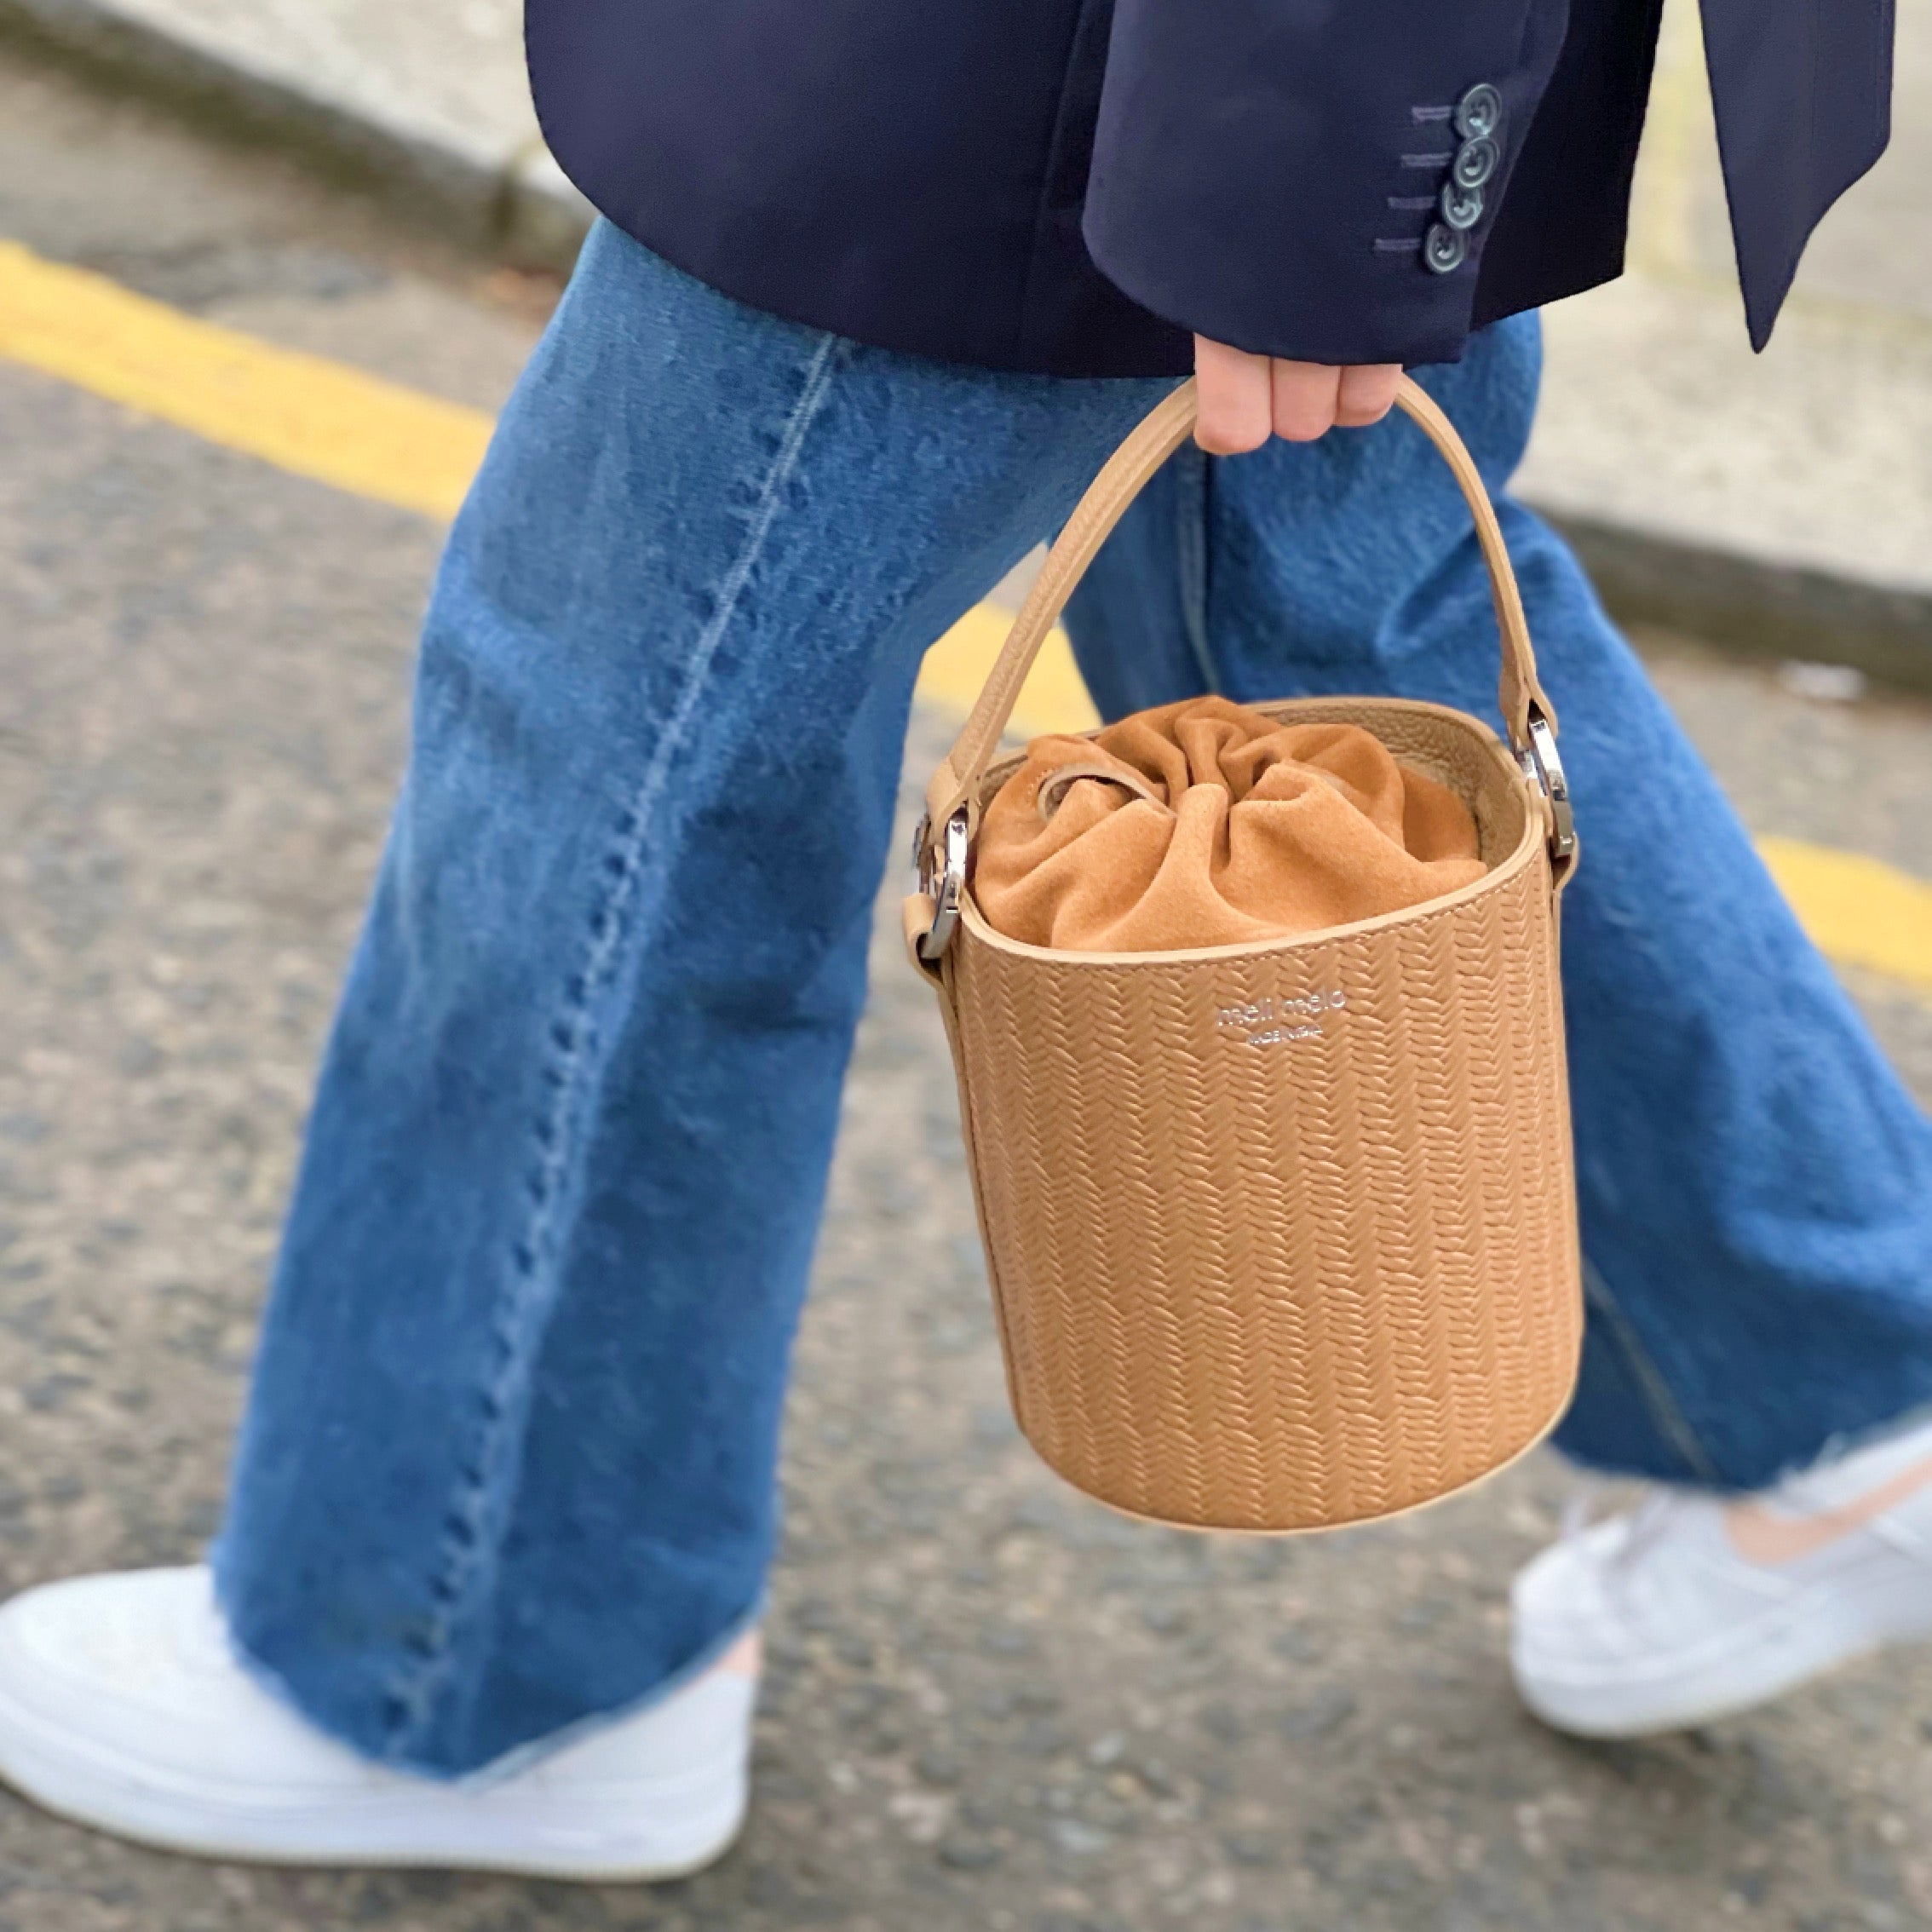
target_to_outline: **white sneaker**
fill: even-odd
[[[31,1590],[0,1607],[0,1776],[49,1810],[128,1838],[204,1856],[292,1864],[450,1867],[604,1881],[679,1877],[711,1862],[731,1844],[744,1818],[756,1640],[749,1638],[715,1668],[643,1712],[607,1724],[520,1768],[450,1784],[378,1767],[336,1743],[261,1688],[233,1656],[205,1567],[92,1576]]]
[[[1692,1492],[1656,1490],[1633,1512],[1573,1530],[1521,1572],[1514,1588],[1513,1671],[1528,1708],[1555,1728],[1585,1737],[1631,1737],[1693,1726],[1751,1708],[1849,1659],[1892,1642],[1932,1636],[1932,1425],[1924,1425],[1807,1471],[1752,1498],[1732,1498]]]

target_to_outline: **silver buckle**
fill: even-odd
[[[1550,804],[1551,822],[1550,845],[1552,857],[1561,861],[1574,856],[1578,843],[1573,811],[1567,777],[1556,745],[1555,735],[1546,716],[1532,700],[1528,708],[1528,744],[1516,747],[1515,756],[1527,779],[1536,787]]]
[[[969,851],[969,813],[963,804],[951,815],[945,830],[943,861],[935,870],[929,841],[930,815],[923,815],[916,831],[912,856],[920,892],[934,903],[934,914],[931,926],[917,942],[920,958],[935,963],[948,948],[959,921],[961,904],[967,881]]]

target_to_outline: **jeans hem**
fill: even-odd
[[[737,1643],[762,1625],[768,1606],[764,1595],[682,1665],[619,1705],[588,1713],[556,1729],[516,1745],[478,1767],[457,1771],[400,1754],[372,1753],[365,1739],[297,1696],[286,1677],[242,1644],[228,1603],[217,1549],[209,1553],[216,1605],[228,1652],[233,1662],[258,1688],[305,1723],[363,1762],[444,1785],[484,1790],[518,1774],[565,1748],[658,1706],[714,1669]]]

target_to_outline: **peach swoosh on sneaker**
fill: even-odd
[[[742,1636],[718,1661],[714,1668],[727,1674],[754,1677],[759,1676],[762,1665],[762,1641],[760,1630],[753,1628]]]
[[[1910,1465],[1860,1498],[1837,1509],[1803,1517],[1779,1517],[1757,1503],[1734,1505],[1724,1513],[1727,1535],[1737,1554],[1748,1562],[1766,1567],[1791,1563],[1814,1554],[1895,1509],[1932,1481],[1932,1455]]]

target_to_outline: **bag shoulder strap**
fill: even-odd
[[[1193,431],[1197,414],[1196,385],[1191,378],[1159,403],[1128,436],[1090,486],[1054,545],[960,733],[927,789],[929,850],[962,805],[976,825],[980,784],[1001,742],[1026,675],[1076,587],[1130,503]],[[1446,417],[1421,387],[1405,376],[1398,390],[1397,405],[1423,429],[1447,464],[1469,508],[1490,580],[1502,645],[1499,700],[1513,748],[1521,754],[1530,746],[1532,719],[1555,733],[1555,715],[1541,687],[1521,595],[1498,519],[1476,464]]]

